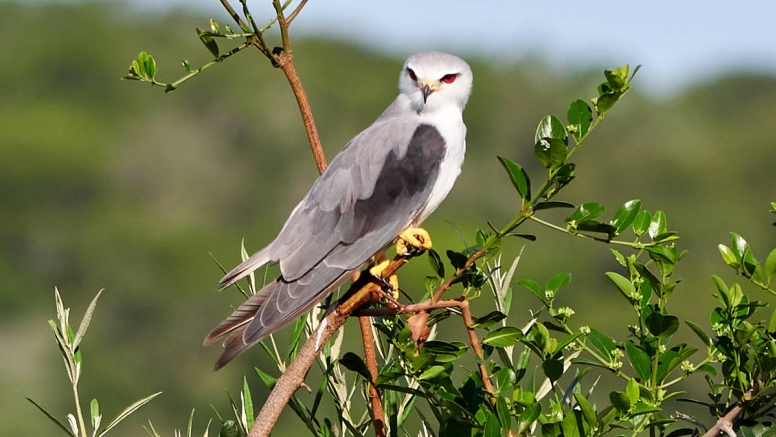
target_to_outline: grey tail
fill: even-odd
[[[219,291],[227,288],[248,275],[257,269],[272,261],[268,253],[271,247],[271,244],[253,255],[237,266],[223,277],[219,282]]]

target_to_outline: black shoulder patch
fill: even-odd
[[[398,202],[411,202],[420,200],[421,204],[425,203],[437,179],[441,162],[445,155],[446,147],[444,139],[436,128],[427,124],[421,124],[417,128],[410,141],[405,155],[399,159],[393,151],[387,157],[376,183],[375,190],[369,199],[359,200],[355,206],[355,213],[359,216],[366,217],[368,222],[381,215],[381,210],[385,211],[395,209]]]

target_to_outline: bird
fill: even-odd
[[[209,345],[222,338],[224,350],[214,366],[218,370],[261,340],[296,319],[324,299],[367,263],[380,265],[386,249],[399,239],[413,245],[430,244],[430,237],[419,226],[439,205],[451,190],[464,162],[467,129],[462,117],[472,88],[473,78],[471,67],[462,58],[442,52],[423,52],[409,56],[399,74],[399,95],[374,122],[345,145],[293,210],[275,239],[225,275],[219,282],[219,290],[225,289],[264,265],[276,262],[280,267],[280,276],[259,290],[207,335],[203,345]],[[371,273],[379,276],[379,267],[372,267]]]

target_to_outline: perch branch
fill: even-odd
[[[747,404],[762,390],[763,384],[761,381],[757,381],[756,385],[743,394],[739,401],[725,415],[717,421],[715,425],[708,430],[702,437],[717,437],[720,433],[724,433],[729,437],[736,437],[736,433],[733,429],[734,422],[743,411]]]
[[[379,391],[375,385],[378,375],[375,346],[371,325],[371,318],[368,316],[359,316],[359,320],[362,336],[362,342],[364,349],[364,358],[371,377],[371,381],[369,381],[369,403],[370,407],[369,411],[371,419],[375,429],[375,437],[386,437],[385,417]]]
[[[285,371],[278,379],[273,389],[256,418],[248,437],[268,437],[282,410],[296,390],[302,385],[304,377],[319,353],[331,337],[345,322],[349,316],[381,290],[381,285],[368,274],[362,274],[359,280],[352,284],[346,294],[335,304],[300,350],[297,356]],[[396,271],[408,261],[408,257],[396,256],[383,273],[387,276],[393,275]]]

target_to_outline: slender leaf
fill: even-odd
[[[495,347],[507,347],[515,345],[519,339],[523,338],[523,334],[520,329],[512,326],[506,326],[490,332],[483,338],[483,344]]]
[[[147,403],[162,393],[163,392],[158,392],[144,398],[140,399],[129,406],[122,411],[110,422],[106,426],[98,435],[100,437],[104,435],[114,427],[130,415]]]
[[[441,278],[445,278],[445,271],[444,264],[439,254],[433,249],[428,250],[429,261],[434,272],[437,276]]]
[[[47,410],[32,399],[28,397],[24,397],[42,412],[45,416],[69,435],[73,437],[76,437],[74,433],[63,423],[58,419],[51,414]]]
[[[709,347],[713,345],[711,338],[710,338],[700,326],[693,322],[685,319],[685,322],[701,340],[705,346]]]
[[[546,201],[538,204],[534,207],[534,211],[559,208],[575,208],[574,204],[568,202],[558,201]]]
[[[93,313],[96,307],[97,302],[101,294],[105,290],[100,290],[92,300],[89,305],[85,313],[73,340],[73,349],[77,348],[86,332],[91,321]]]
[[[565,286],[570,283],[572,277],[571,273],[558,273],[546,282],[545,289],[553,294],[557,292],[561,288]]]
[[[634,299],[636,291],[635,287],[630,280],[617,273],[613,272],[606,272],[605,274],[617,287],[625,296],[629,301]]]

